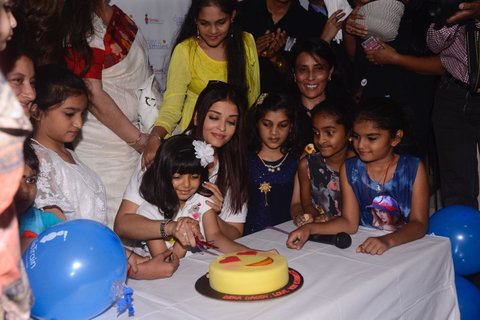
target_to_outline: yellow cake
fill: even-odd
[[[263,252],[252,250],[249,251],[235,252],[217,257],[209,266],[209,285],[216,291],[228,294],[239,295],[252,295],[266,293],[274,291],[283,287],[287,284],[289,278],[287,261],[284,257],[275,252]]]

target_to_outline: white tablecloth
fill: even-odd
[[[427,236],[422,239],[391,249],[379,257],[355,253],[355,248],[368,237],[382,235],[380,231],[361,228],[352,238],[352,247],[345,249],[339,249],[331,245],[308,242],[301,251],[285,248],[286,235],[280,232],[268,229],[242,238],[238,241],[254,249],[276,249],[287,258],[290,267],[302,274],[304,279],[303,287],[289,295],[271,300],[248,302],[237,302],[221,301],[203,296],[194,289],[195,282],[208,271],[208,265],[215,256],[208,254],[195,254],[181,260],[180,266],[172,278],[159,280],[129,280],[128,285],[134,289],[135,319],[206,319],[211,320],[232,319],[326,319],[330,320],[341,319],[460,319],[454,281],[454,273],[449,238]],[[115,319],[115,308],[111,308],[98,319]],[[287,222],[277,227],[287,231],[294,230],[293,222]],[[118,319],[129,319],[125,313]]]

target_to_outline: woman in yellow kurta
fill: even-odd
[[[172,54],[167,79],[166,89],[161,110],[151,134],[143,156],[143,165],[148,166],[153,159],[162,139],[171,134],[178,127],[177,131],[182,132],[188,128],[193,116],[195,104],[198,96],[210,80],[217,80],[224,81],[237,86],[245,94],[245,105],[251,106],[259,94],[260,88],[260,80],[258,58],[254,39],[251,34],[239,31],[235,23],[237,0],[199,0],[193,1],[177,40],[177,44]]]

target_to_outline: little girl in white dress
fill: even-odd
[[[214,161],[214,150],[210,145],[186,135],[176,135],[166,140],[157,152],[154,162],[143,175],[140,187],[140,192],[145,201],[138,207],[136,213],[144,216],[152,220],[161,220],[168,219],[177,220],[182,217],[188,217],[199,222],[200,230],[205,239],[215,245],[219,251],[224,253],[241,250],[247,250],[248,248],[227,238],[220,230],[217,220],[217,213],[207,204],[208,196],[201,195],[202,191],[201,183],[208,180],[208,171],[206,167]],[[163,239],[152,239],[147,241],[149,252],[153,256],[165,251],[167,247]],[[184,257],[188,248],[176,241],[172,251],[179,257]]]
[[[36,76],[37,80],[37,98],[31,110],[31,114],[34,125],[32,144],[39,159],[40,165],[40,172],[37,183],[38,190],[35,201],[36,207],[45,209],[66,220],[81,218],[91,219],[106,224],[106,199],[105,188],[101,180],[92,170],[82,163],[73,151],[66,148],[65,144],[71,143],[80,134],[88,104],[88,90],[83,80],[65,68],[54,65],[39,66]]]

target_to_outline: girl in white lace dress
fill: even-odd
[[[35,201],[36,207],[47,209],[66,220],[82,218],[95,220],[106,224],[106,199],[105,188],[101,180],[93,171],[80,161],[74,152],[66,148],[65,144],[72,143],[79,134],[83,125],[88,103],[88,90],[83,80],[64,68],[56,65],[46,65],[38,68],[37,79],[37,97],[31,109],[31,116],[34,124],[33,145],[40,162],[40,172],[37,183],[38,190]]]

